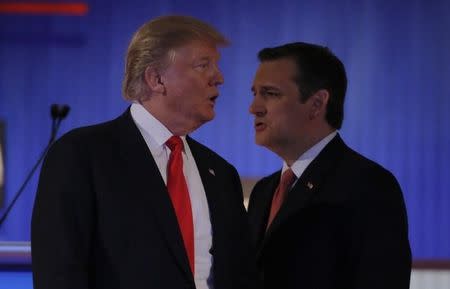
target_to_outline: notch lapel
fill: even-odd
[[[189,263],[176,216],[165,183],[146,143],[134,122],[129,109],[118,119],[120,128],[119,139],[121,156],[126,167],[124,171],[130,173],[127,177],[130,183],[130,192],[142,198],[142,202],[151,206],[148,211],[153,213],[160,227],[164,238],[177,263],[183,271],[187,274],[188,278],[193,279],[193,275],[190,269]]]
[[[226,214],[222,213],[223,208],[220,198],[221,189],[218,185],[218,180],[221,176],[217,174],[219,173],[212,162],[207,150],[200,144],[187,135],[186,139],[197,166],[200,176],[205,192],[209,208],[210,218],[213,235],[212,233],[213,241],[213,248],[215,243],[215,236],[218,236],[214,232],[221,227],[220,224],[224,224],[222,220]]]
[[[266,181],[262,183],[263,189],[258,192],[257,201],[259,203],[252,207],[251,215],[258,216],[251,219],[255,222],[252,225],[253,230],[252,235],[256,237],[256,245],[259,246],[265,237],[267,224],[269,216],[272,200],[275,191],[280,179],[281,171],[279,171],[268,177]]]
[[[317,185],[310,190],[306,183],[318,183],[317,179],[313,182],[310,176],[306,176],[303,174],[302,176],[288,193],[286,198],[278,213],[271,224],[266,233],[265,240],[269,239],[273,232],[277,230],[281,224],[282,224],[291,216],[303,208],[307,206],[310,200],[314,195],[318,189]]]
[[[288,194],[276,217],[274,219],[267,231],[261,247],[260,248],[260,255],[262,252],[264,247],[267,243],[280,227],[284,223],[290,218],[301,210],[307,207],[314,198],[316,196],[321,193],[322,188],[326,183],[327,178],[333,174],[333,170],[337,168],[337,163],[344,151],[344,147],[346,147],[339,135],[335,135],[337,136],[331,140],[307,168],[294,186]]]

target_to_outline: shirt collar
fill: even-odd
[[[132,103],[130,110],[131,114],[136,123],[147,135],[151,137],[153,141],[158,147],[162,147],[167,141],[173,135],[167,127],[165,126],[139,103]],[[183,142],[185,149],[187,145],[186,137],[184,136],[180,136]]]
[[[304,153],[293,163],[291,167],[290,167],[298,179],[299,179],[307,167],[319,154],[328,143],[337,135],[337,131],[334,131],[328,135],[309,149]],[[282,173],[284,173],[289,167],[285,161],[283,164]]]

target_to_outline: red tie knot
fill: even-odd
[[[168,139],[170,140],[167,140],[166,144],[170,149],[172,151],[176,150],[180,150],[180,152],[183,148],[184,147],[182,139],[178,136],[173,136]]]
[[[284,172],[281,177],[280,183],[280,187],[281,186],[285,188],[289,188],[293,183],[296,179],[296,176],[290,168]]]

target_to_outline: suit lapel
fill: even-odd
[[[258,192],[258,204],[252,207],[253,210],[255,210],[252,214],[259,217],[254,219],[255,221],[252,227],[254,231],[252,236],[257,236],[256,243],[259,246],[264,239],[266,234],[266,229],[272,201],[273,195],[279,183],[281,172],[280,170],[267,178],[266,183],[262,184],[263,190]]]
[[[181,233],[179,229],[178,223],[166,186],[154,159],[151,154],[146,143],[131,117],[131,113],[128,109],[119,119],[120,139],[120,151],[126,167],[124,171],[129,173],[128,177],[130,184],[130,192],[142,198],[145,205],[149,204],[153,208],[147,208],[149,212],[153,212],[161,229],[162,233],[171,252],[182,270],[187,274],[188,278],[193,278],[191,273],[188,258],[184,246]],[[144,224],[147,222],[143,220]]]
[[[261,248],[261,252],[267,243],[280,227],[284,223],[290,218],[301,210],[307,207],[315,196],[320,193],[322,188],[326,183],[327,178],[332,174],[343,151],[346,147],[339,135],[332,139],[307,168],[287,196],[280,210],[267,231]]]
[[[220,193],[221,189],[219,185],[220,175],[216,175],[216,169],[209,156],[207,151],[197,142],[188,136],[186,139],[189,145],[189,147],[195,160],[205,192],[209,208],[211,225],[213,232],[213,248],[216,243],[214,238],[218,235],[214,233],[217,228],[221,228],[220,224],[225,224],[223,219],[226,214],[221,212],[226,208],[221,207]]]

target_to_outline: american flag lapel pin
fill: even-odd
[[[210,168],[209,170],[208,170],[211,175],[215,176],[215,171],[214,170]]]

